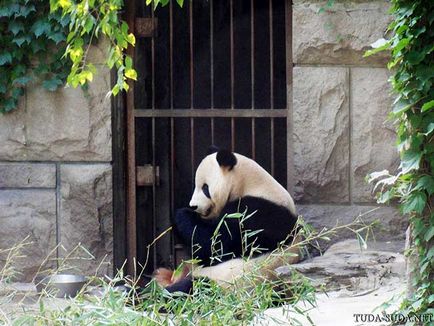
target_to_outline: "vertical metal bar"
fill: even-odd
[[[273,55],[274,57],[273,44],[273,11],[272,0],[269,0],[269,38],[270,58],[269,62],[270,66],[270,109],[273,110],[274,108],[274,75],[273,71],[274,65],[274,60]],[[274,177],[275,172],[275,168],[274,164],[275,158],[275,151],[274,122],[274,118],[271,118],[271,173]]]
[[[214,131],[215,127],[215,123],[214,118],[211,118],[211,144],[213,144],[214,146],[215,142],[215,135]]]
[[[255,108],[255,98],[254,94],[255,88],[255,53],[254,49],[255,45],[255,37],[254,28],[255,24],[254,13],[254,0],[250,0],[251,12],[250,28],[251,32],[251,55],[250,53],[251,61],[251,107],[253,111]],[[256,119],[252,118],[252,132],[251,136],[252,140],[252,157],[255,161],[256,156],[255,125],[255,120]]]
[[[126,225],[127,231],[127,268],[130,275],[135,275],[135,261],[137,254],[136,214],[136,179],[135,146],[135,128],[134,105],[134,83],[129,81],[130,88],[126,95],[127,111],[127,221]],[[130,30],[134,31],[135,13],[135,1],[126,1],[126,21],[128,24]],[[125,52],[134,59],[134,48],[129,46]]]
[[[175,144],[174,121],[173,116],[170,120],[170,176],[170,197],[171,215],[174,219],[175,209],[174,199],[175,193],[174,194],[175,181],[175,157],[174,153],[175,147],[174,142]],[[176,265],[176,254],[174,246],[175,244],[175,240],[172,232],[171,237],[171,246],[172,250],[171,253],[172,256],[170,260],[171,264],[176,268],[175,263]]]
[[[193,48],[193,1],[188,2],[189,8],[189,41],[190,61],[190,108],[194,107],[193,103],[194,95],[193,87],[194,89],[194,64],[193,59],[194,61]]]
[[[193,36],[193,0],[189,4],[189,35],[190,57],[190,108],[194,110],[194,102],[193,104],[194,96],[194,69]],[[191,157],[191,170],[192,184],[194,184],[194,164],[195,160],[194,141],[194,118],[190,117],[190,135]]]
[[[273,32],[273,10],[272,1],[274,0],[269,0],[269,34],[270,62],[270,109],[274,109],[274,51]]]
[[[157,217],[156,192],[156,186],[155,182],[156,178],[156,145],[155,128],[156,130],[155,118],[152,118],[152,159],[153,173],[152,196],[152,227],[153,241],[157,236]],[[151,80],[152,110],[155,110],[155,40],[153,35],[151,41]],[[153,253],[153,269],[157,269],[157,243],[152,247]],[[151,11],[152,25],[154,22],[154,11],[152,8]],[[154,31],[154,26],[152,28]]]
[[[151,38],[151,93],[152,99],[151,103],[152,109],[153,111],[155,108],[155,38],[153,35]],[[151,10],[152,30],[154,30],[154,11],[152,8]]]
[[[174,168],[175,164],[174,160],[175,160],[174,152],[175,148],[174,127],[174,120],[173,116],[170,120],[170,171],[170,194],[171,216],[174,217],[175,211],[174,198],[175,176],[175,170]],[[170,109],[173,110],[174,106],[174,102],[173,98],[174,93],[173,88],[173,9],[172,0],[169,3],[169,40],[170,80]],[[172,232],[171,239],[172,257],[171,262],[176,269],[176,263],[175,240]]]
[[[172,1],[170,1],[169,4],[169,56],[170,64],[169,62],[170,68],[170,108],[173,109],[174,105],[174,91],[173,86],[174,82],[173,77],[173,8]]]
[[[190,138],[191,154],[191,158],[190,162],[191,166],[191,177],[192,185],[194,185],[195,171],[195,149],[194,128],[194,118],[190,118]]]
[[[294,170],[294,164],[293,157],[294,159],[293,140],[293,98],[292,100],[293,92],[293,84],[292,75],[293,71],[292,52],[292,0],[285,0],[285,31],[286,47],[285,45],[286,53],[286,77],[287,97],[286,102],[288,111],[286,120],[287,142],[287,188],[290,193],[293,194],[295,181]]]
[[[214,55],[213,57],[214,51],[214,42],[213,31],[214,27],[213,14],[213,0],[209,1],[210,10],[209,15],[210,13],[210,77],[211,93],[210,91],[211,99],[211,109],[215,108],[214,107]],[[213,145],[215,141],[214,138],[214,118],[211,118],[211,142]]]
[[[157,220],[156,215],[157,217],[156,206],[156,183],[155,185],[156,177],[156,162],[155,155],[156,149],[155,151],[156,144],[155,131],[156,127],[155,122],[155,118],[152,118],[152,160],[153,172],[152,195],[152,219],[152,230],[153,238],[152,240],[156,239],[157,235]],[[153,254],[153,269],[157,268],[157,244],[156,242],[153,246],[152,250]]]
[[[235,109],[234,108],[234,43],[233,22],[233,0],[230,0],[230,65],[231,99],[231,110]],[[235,147],[235,122],[234,118],[231,118],[231,150],[234,151]]]

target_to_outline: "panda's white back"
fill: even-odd
[[[286,207],[295,215],[296,211],[293,199],[285,188],[281,185],[263,168],[257,163],[255,161],[240,154],[234,153],[237,159],[237,164],[235,165],[231,174],[232,190],[230,200],[235,200],[242,197],[247,196],[257,197],[265,199],[282,206]]]

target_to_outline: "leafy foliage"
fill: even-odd
[[[33,81],[43,80],[43,87],[51,91],[55,90],[63,84],[70,68],[61,58],[65,50],[66,31],[69,20],[67,16],[62,17],[56,13],[49,13],[49,4],[43,0],[6,0],[1,2],[0,11],[0,42],[2,46],[0,52],[0,98],[0,113],[4,113],[12,110],[17,107],[19,98],[24,94],[24,87]]]
[[[123,0],[83,0],[79,1],[69,0],[50,0],[51,12],[61,12],[64,17],[69,17],[70,21],[69,28],[69,33],[66,40],[67,44],[65,55],[70,59],[72,66],[67,79],[68,84],[74,86],[83,85],[92,80],[96,70],[93,64],[87,61],[87,56],[91,45],[94,39],[98,39],[102,36],[109,40],[106,64],[110,69],[116,68],[117,73],[117,80],[110,93],[116,95],[121,91],[129,89],[128,80],[137,80],[137,73],[133,66],[133,59],[124,51],[130,46],[135,46],[135,35],[129,31],[128,24],[120,18],[124,4]],[[146,0],[146,5],[151,5],[155,8],[159,5],[167,5],[170,0]],[[177,0],[177,3],[182,7],[184,0]]]
[[[61,13],[63,17],[69,17],[70,21],[69,28],[69,32],[66,39],[67,44],[65,55],[70,59],[72,66],[69,74],[67,78],[67,82],[74,87],[81,85],[85,85],[88,81],[92,81],[96,70],[95,66],[87,60],[90,47],[93,41],[103,36],[109,41],[109,46],[106,64],[110,69],[117,68],[117,81],[112,90],[112,94],[116,95],[122,90],[128,90],[127,79],[137,80],[137,74],[132,65],[132,58],[124,53],[128,46],[135,46],[135,38],[133,34],[128,31],[128,24],[120,18],[120,11],[123,6],[123,0],[85,0],[81,1],[63,0],[50,0],[51,13]]]
[[[0,7],[0,43],[2,47],[0,54],[0,113],[9,112],[17,107],[19,98],[23,95],[26,85],[33,81],[40,80],[44,88],[51,91],[55,91],[66,82],[73,87],[84,86],[93,79],[96,69],[94,65],[87,60],[91,44],[102,36],[109,41],[106,65],[117,70],[117,80],[110,93],[116,95],[123,90],[127,91],[129,87],[127,80],[137,80],[137,73],[134,69],[132,58],[124,53],[127,48],[135,45],[135,38],[133,33],[129,32],[127,23],[120,18],[124,5],[123,0],[52,0],[48,1],[40,0],[3,0]],[[167,5],[170,0],[146,0],[147,4],[155,8],[159,5]],[[182,7],[184,0],[177,0],[178,4]]]
[[[434,67],[434,1],[392,0],[392,10],[395,17],[389,28],[393,33],[393,37],[376,49],[368,51],[367,55],[386,49],[391,49],[391,59],[387,67],[394,70],[394,74],[391,79],[392,86],[397,95],[391,114],[392,118],[397,120],[397,145],[400,152],[401,162],[398,174],[393,176],[387,171],[378,172],[371,174],[370,179],[377,182],[376,187],[380,187],[379,202],[386,202],[394,198],[399,200],[402,212],[409,215],[413,241],[413,252],[418,258],[418,263],[415,269],[413,284],[416,290],[413,297],[406,301],[403,308],[406,313],[434,313],[434,214],[432,205],[434,201]]]

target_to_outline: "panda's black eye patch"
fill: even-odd
[[[202,186],[202,190],[205,195],[207,198],[211,198],[211,195],[210,194],[208,185],[206,183]]]

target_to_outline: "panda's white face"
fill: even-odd
[[[233,153],[226,150],[220,150],[216,153],[210,154],[204,158],[197,169],[195,177],[195,188],[191,199],[189,205],[205,219],[210,219],[218,217],[225,205],[230,201],[236,200],[244,196],[259,197],[288,208],[291,212],[296,213],[294,203],[288,192],[268,173],[254,161],[242,155]]]
[[[208,219],[217,218],[231,194],[233,171],[229,171],[227,167],[219,165],[216,158],[216,153],[204,157],[197,169],[195,177],[195,188],[191,199],[189,205],[195,209],[203,218]]]

